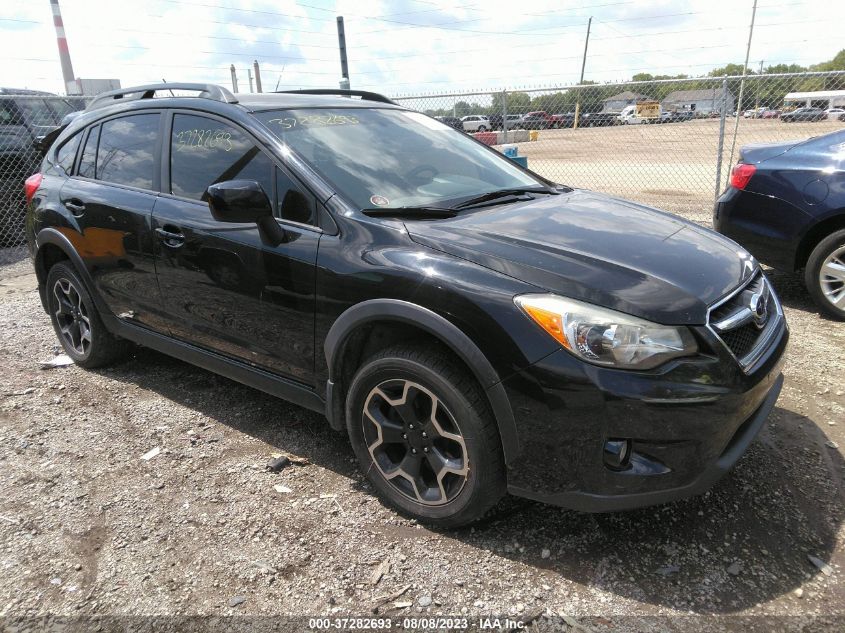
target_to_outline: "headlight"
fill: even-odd
[[[519,307],[541,327],[569,351],[584,360],[594,364],[629,369],[651,369],[673,358],[692,355],[697,352],[697,344],[688,329],[682,326],[666,326],[654,323],[612,310],[551,294],[517,296],[514,300]]]

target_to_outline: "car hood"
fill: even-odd
[[[550,292],[585,301],[665,324],[704,324],[709,306],[738,286],[756,270],[757,264],[745,250],[727,238],[669,214],[634,203],[587,191],[576,190],[566,194],[538,197],[530,202],[502,205],[468,211],[447,220],[406,222],[406,228],[414,241],[508,275]]]

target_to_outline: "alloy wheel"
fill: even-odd
[[[824,296],[832,305],[841,310],[845,310],[845,245],[843,245],[833,251],[823,262],[819,270],[818,278],[820,287]]]
[[[415,502],[434,506],[449,503],[460,493],[466,482],[469,471],[468,455],[464,439],[453,415],[439,398],[430,390],[416,382],[400,379],[393,379],[382,382],[371,390],[364,403],[362,420],[365,443],[375,466],[386,480],[400,493]]]
[[[53,286],[53,293],[57,301],[57,308],[55,312],[55,316],[60,333],[66,344],[78,354],[84,357],[89,351],[92,343],[90,319],[87,308],[79,291],[71,281],[65,278],[59,278]]]

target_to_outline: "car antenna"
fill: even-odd
[[[162,78],[162,83],[167,83],[166,80],[167,79]],[[175,96],[171,88],[171,90],[168,91],[171,93],[171,96]]]

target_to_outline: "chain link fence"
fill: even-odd
[[[724,188],[743,145],[806,138],[845,128],[845,71],[822,73],[780,74],[661,80],[495,91],[393,97],[403,105],[429,114],[465,131],[481,130],[480,139],[501,148],[505,143],[515,144],[519,155],[527,157],[528,167],[551,180],[573,186],[598,190],[662,208],[708,225],[714,200]]]
[[[26,202],[23,189],[26,178],[38,171],[42,157],[37,143],[43,136],[60,125],[62,119],[70,112],[83,109],[89,98],[71,97],[62,97],[46,94],[11,94],[3,92],[0,96],[0,265],[21,259],[25,254],[24,237],[24,222]]]
[[[742,145],[806,138],[845,128],[845,71],[822,73],[779,74],[648,81],[394,97],[405,106],[442,118],[446,123],[468,132],[480,131],[479,138],[501,149],[507,144],[514,145],[531,169],[552,180],[574,186],[598,190],[662,208],[709,226],[713,200],[724,188]],[[35,94],[0,94],[0,265],[24,257],[24,180],[39,169],[41,158],[36,141],[59,124],[66,113],[84,108],[88,98]]]

